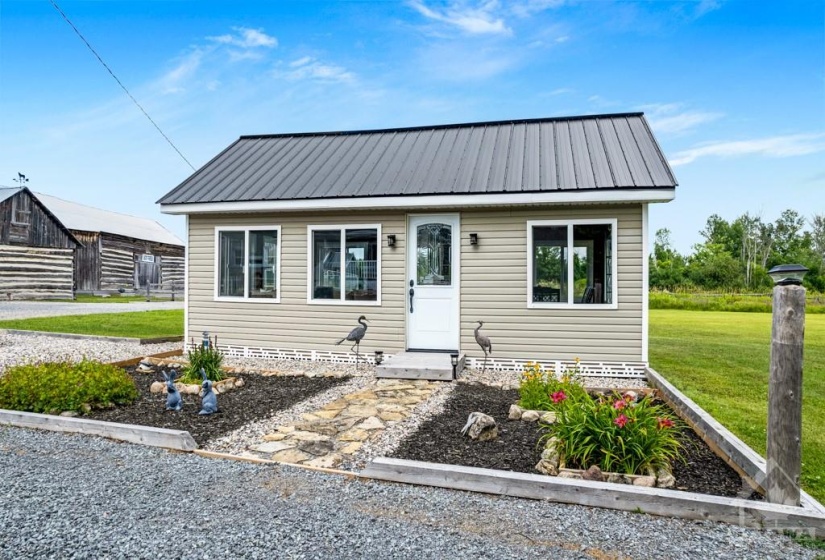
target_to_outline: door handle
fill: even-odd
[[[414,281],[410,279],[409,299],[410,297],[410,313],[412,314],[414,311],[413,304],[414,290],[413,285],[414,287]]]

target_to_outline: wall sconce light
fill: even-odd
[[[387,243],[388,247],[394,247],[396,243],[396,235],[394,234],[391,234],[387,235]]]
[[[374,353],[375,366],[376,365],[380,365],[383,361],[383,351],[377,350]]]
[[[460,354],[455,353],[451,353],[450,356],[452,368],[452,378],[456,380],[456,372],[458,363],[459,355]]]
[[[478,234],[476,233],[470,233],[470,244],[473,245],[478,245],[478,239],[479,241]]]

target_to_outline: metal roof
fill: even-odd
[[[243,136],[157,202],[167,204],[457,194],[523,193],[626,188],[673,188],[678,184],[642,113],[619,114],[477,123],[365,131]]]
[[[2,202],[13,196],[19,192],[24,188],[22,187],[0,187],[0,202]]]
[[[68,201],[52,196],[39,193],[34,193],[38,200],[61,221],[69,230],[95,232],[104,232],[136,239],[152,241],[166,244],[183,246],[184,242],[157,222],[153,220],[104,210]]]

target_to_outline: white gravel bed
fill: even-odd
[[[639,514],[410,485],[358,480],[290,467],[217,460],[84,436],[0,427],[0,472],[4,473],[0,496],[0,559],[83,558],[249,558],[461,560],[547,558],[563,560],[595,558],[717,559],[767,559],[814,560],[818,551],[803,548],[784,535],[710,522],[694,522]]]
[[[336,375],[374,378],[375,370],[373,365],[362,363],[356,364],[321,361],[295,360],[269,360],[257,358],[239,358],[225,356],[221,365],[236,368],[242,368],[244,372],[253,373],[276,371],[289,375],[322,375],[326,373],[335,373]]]
[[[115,342],[96,339],[73,339],[56,337],[4,334],[0,334],[0,375],[8,367],[20,364],[65,360],[73,362],[81,361],[84,357],[93,360],[108,362],[118,361],[181,349],[182,342],[141,345],[136,342]]]
[[[484,371],[474,368],[466,368],[459,376],[459,381],[482,383],[488,385],[512,389],[518,389],[521,376],[521,372],[515,371],[496,371],[488,370]],[[581,382],[585,387],[596,388],[637,389],[649,387],[644,379],[621,378],[615,377],[601,377],[579,376]]]

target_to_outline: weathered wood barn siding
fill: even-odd
[[[69,298],[73,297],[73,262],[76,243],[65,229],[42,206],[25,188],[14,195],[0,202],[0,299]]]
[[[152,289],[182,291],[184,274],[184,247],[127,237],[103,232],[90,232],[74,231],[75,235],[84,242],[84,248],[79,251],[75,264],[78,291],[114,291],[119,289],[130,290],[143,288],[147,279],[151,284]],[[152,254],[155,259],[154,264],[140,263],[143,254]]]

